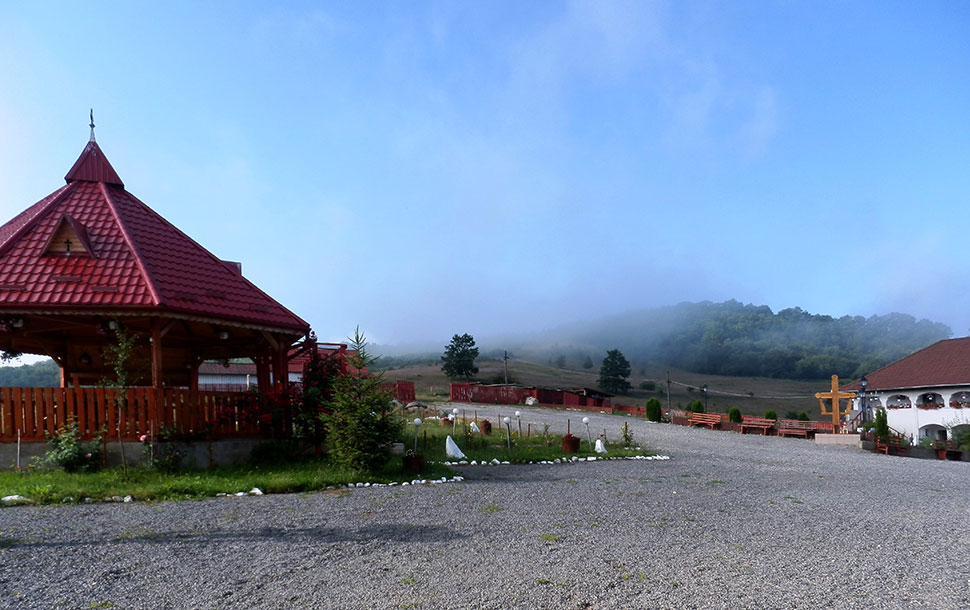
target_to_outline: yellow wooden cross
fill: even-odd
[[[840,431],[840,424],[841,416],[849,414],[851,407],[851,402],[847,405],[845,410],[840,410],[839,400],[844,398],[850,400],[857,395],[853,392],[839,392],[839,383],[837,375],[832,375],[831,380],[831,392],[816,392],[815,397],[819,399],[821,411],[822,415],[832,415],[833,426],[836,433]],[[830,411],[826,411],[825,399],[830,399],[832,402],[832,407]]]

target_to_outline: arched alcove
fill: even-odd
[[[918,409],[938,409],[942,407],[946,404],[943,398],[939,393],[933,392],[928,392],[923,394],[922,394],[917,398],[916,405]]]
[[[951,395],[949,403],[951,408],[970,408],[970,392],[964,391],[958,392]]]
[[[947,432],[946,428],[938,424],[928,424],[919,428],[919,437],[922,438],[927,437],[936,440],[947,440]]]
[[[894,395],[887,399],[886,408],[889,409],[909,409],[912,405],[909,397],[899,394],[901,395]]]

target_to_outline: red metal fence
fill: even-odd
[[[383,387],[388,390],[392,391],[395,399],[406,404],[415,401],[416,396],[414,383],[409,381],[393,381],[395,382],[384,384]]]
[[[157,392],[152,388],[134,388],[127,391],[127,403],[120,413],[121,435],[124,440],[134,441],[144,434],[167,432],[190,437],[204,435],[210,438],[265,436],[273,432],[266,422],[255,417],[244,398],[247,394],[239,392],[216,392],[167,389]],[[76,422],[83,437],[91,437],[103,432],[109,439],[116,438],[119,414],[114,391],[102,388],[0,388],[0,442],[20,439],[26,441],[42,441],[66,425]],[[283,417],[278,417],[276,434],[280,434]]]
[[[555,390],[539,388],[528,388],[500,385],[489,386],[467,383],[451,383],[450,388],[450,400],[457,402],[471,402],[495,404],[523,404],[528,397],[536,398],[539,404],[552,405],[561,405],[573,408],[611,409],[610,399],[599,398],[588,396],[567,390]]]

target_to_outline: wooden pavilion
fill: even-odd
[[[138,337],[136,359],[141,388],[128,404],[140,405],[126,424],[129,438],[151,424],[170,425],[179,418],[167,405],[177,403],[183,411],[182,424],[202,416],[192,409],[211,399],[198,392],[199,367],[204,361],[251,357],[260,389],[286,390],[288,352],[294,343],[311,332],[308,324],[243,277],[240,264],[217,258],[128,192],[96,141],[92,123],[91,138],[65,178],[66,184],[0,227],[0,351],[50,356],[61,369],[61,389],[45,390],[0,388],[0,437],[11,439],[17,429],[24,438],[40,439],[74,416],[88,432],[110,425],[110,412],[91,418],[88,411],[101,411],[98,401],[107,402],[103,390],[94,386],[112,373],[105,358],[105,349],[116,342],[119,329]]]

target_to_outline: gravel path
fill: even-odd
[[[672,458],[668,461],[615,461],[558,465],[467,467],[462,483],[153,504],[113,504],[0,509],[0,607],[36,608],[306,608],[970,608],[970,507],[970,464],[889,457],[844,447],[820,447],[809,441],[709,431],[592,414],[593,428],[616,437],[623,422],[631,422],[638,441]],[[524,421],[549,424],[560,433],[568,416],[576,434],[585,434],[578,424],[584,414],[524,409]],[[493,407],[479,412],[509,413],[515,409]]]

